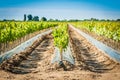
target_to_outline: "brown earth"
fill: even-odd
[[[62,67],[60,67],[57,63],[51,64],[51,57],[53,56],[54,50],[53,39],[51,35],[46,36],[46,37],[30,54],[24,57],[26,59],[24,59],[17,65],[13,65],[12,69],[3,65],[1,70],[0,71],[0,80],[109,80],[119,80],[120,78],[120,64],[119,64],[112,60],[103,52],[102,52],[92,45],[83,37],[77,34],[77,32],[76,32],[71,29],[69,29],[71,47],[75,61],[75,65],[70,65],[70,63],[66,62],[64,62],[67,69],[67,71],[64,71]],[[20,58],[17,54],[15,57]],[[3,68],[3,67],[6,67],[4,71]],[[8,64],[11,64],[9,63],[5,62]],[[9,70],[10,69],[12,70]]]
[[[45,29],[38,31],[37,31],[33,33],[28,34],[24,36],[13,41],[8,42],[4,43],[0,43],[0,54],[3,54],[8,51],[16,47],[22,43],[35,36],[43,32],[50,30],[50,28],[46,29]]]
[[[102,35],[98,35],[94,32],[91,32],[85,29],[79,29],[81,30],[87,34],[88,34],[94,38],[101,42],[114,49],[118,51],[119,53],[120,51],[120,41],[116,41],[112,39],[106,37]]]

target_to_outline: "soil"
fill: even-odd
[[[71,44],[70,44],[73,54],[75,61],[75,65],[71,65],[70,63],[66,62],[64,62],[65,65],[67,70],[65,72],[63,68],[64,67],[59,66],[58,63],[51,64],[51,59],[53,55],[54,51],[53,38],[51,35],[51,34],[47,36],[39,44],[30,54],[29,52],[29,55],[23,57],[23,56],[21,57],[17,55],[13,56],[16,58],[12,58],[9,60],[14,61],[17,57],[17,59],[22,58],[22,61],[17,64],[16,62],[16,65],[12,63],[12,68],[9,66],[2,65],[0,72],[0,80],[108,80],[109,77],[109,80],[119,80],[120,78],[120,64],[112,60],[103,52],[102,52],[94,46],[88,42],[85,38],[79,35],[78,34],[78,33],[69,28],[70,40]],[[10,65],[11,64],[10,61],[6,62],[5,60],[5,63]]]
[[[8,51],[16,47],[22,43],[35,36],[39,34],[48,30],[50,30],[50,28],[46,29],[45,29],[38,31],[37,31],[33,33],[28,34],[24,36],[13,41],[8,42],[4,43],[0,43],[0,54],[3,54]]]
[[[91,36],[101,42],[114,49],[118,51],[119,53],[120,51],[120,41],[116,41],[112,39],[106,37],[102,35],[98,35],[94,32],[91,32],[85,29],[79,29],[81,30],[87,34]]]

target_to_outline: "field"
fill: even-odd
[[[27,40],[36,35],[40,33],[40,31],[44,29],[45,31],[45,29],[49,29],[51,27],[57,26],[57,23],[43,22],[45,23],[41,22],[13,22],[15,21],[11,22],[7,21],[9,22],[0,22],[0,44],[2,47],[0,48],[0,52],[1,54],[6,51],[11,49],[12,46],[12,48]]]
[[[96,39],[113,48],[119,51],[120,51],[120,46],[119,48],[120,44],[120,22],[118,21],[112,21],[114,22],[110,21],[84,21],[82,22],[72,23],[72,24],[86,33],[90,35]]]
[[[7,51],[11,50],[21,44],[33,37],[50,30],[52,30],[53,31],[47,34],[44,34],[35,41],[23,51],[19,52],[21,53],[16,53],[9,58],[3,59],[0,59],[4,61],[0,64],[0,80],[107,80],[109,77],[109,80],[119,80],[120,78],[120,62],[112,58],[112,57],[102,50],[98,48],[83,36],[76,31],[75,29],[80,30],[98,41],[99,41],[110,47],[114,50],[118,52],[118,56],[120,52],[120,22],[114,21],[91,21],[69,22],[28,22],[12,22],[8,21],[10,22],[0,22],[0,51],[1,55],[4,55]],[[4,57],[0,56],[3,58],[6,58]]]

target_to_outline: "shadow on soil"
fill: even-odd
[[[106,63],[107,62],[107,61],[102,61],[101,63],[97,58],[101,56],[98,56],[98,54],[94,55],[92,53],[91,54],[89,50],[90,48],[85,46],[83,42],[83,40],[81,40],[77,37],[74,35],[73,34],[71,30],[70,33],[70,37],[72,46],[74,53],[74,57],[76,58],[76,62],[80,65],[77,66],[80,67],[81,70],[87,70],[98,73],[103,73],[109,70],[112,70],[115,66],[115,64],[111,64],[114,62],[109,60],[108,61],[108,62],[107,64],[104,64],[104,62]],[[113,66],[109,68],[108,66],[110,65],[114,65]]]

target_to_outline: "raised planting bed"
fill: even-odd
[[[83,36],[94,45],[99,49],[104,52],[110,57],[108,58],[111,58],[117,62],[119,62],[120,64],[120,52],[115,50],[110,47],[106,45],[101,42],[98,41],[92,37],[83,32],[82,31],[75,28],[71,25],[69,25],[71,28],[78,32],[78,34],[82,35]]]
[[[4,43],[0,43],[0,55],[5,53],[13,49],[26,41],[32,38],[33,37],[37,36],[37,35],[45,32],[51,29],[52,28],[48,28],[46,29],[45,29],[38,31],[28,34],[25,35],[25,36],[15,39],[17,40],[12,41],[8,41]]]
[[[106,55],[106,53],[97,48],[92,44],[91,43],[91,42],[84,37],[75,30],[74,31],[73,27],[69,27],[69,31],[71,32],[69,32],[71,40],[72,47],[74,52],[74,56],[76,60],[76,65],[80,66],[78,67],[84,70],[85,68],[85,70],[89,70],[95,72],[105,72],[110,71],[108,72],[113,71],[115,70],[116,73],[118,68],[119,68],[120,64],[116,62]]]
[[[41,42],[38,38],[37,42],[40,42],[35,46],[37,47],[32,47],[32,51],[27,53],[27,49],[26,52],[22,52],[19,54],[14,55],[13,57],[8,60],[4,61],[1,65],[1,69],[3,69],[4,70],[0,70],[0,79],[3,80],[22,80],[26,79],[31,80],[41,80],[39,79],[48,80],[71,80],[89,80],[96,80],[94,79],[104,80],[108,79],[108,77],[113,80],[119,80],[119,76],[120,68],[119,70],[120,65],[105,55],[105,53],[101,51],[93,45],[81,35],[78,34],[78,32],[69,27],[68,29],[69,39],[70,43],[69,43],[72,54],[75,61],[74,65],[67,61],[63,61],[67,71],[64,70],[63,67],[59,66],[57,62],[55,63],[51,63],[52,58],[54,54],[55,49],[53,36],[50,34],[45,35],[43,39]],[[13,73],[10,73],[11,71]],[[29,48],[31,48],[30,46]],[[9,70],[10,72],[8,72]],[[28,55],[25,55],[26,54]],[[4,76],[1,76],[2,75]]]
[[[36,72],[40,70],[41,71],[45,71],[49,70],[50,66],[49,68],[50,65],[48,64],[50,64],[51,56],[53,53],[53,48],[54,50],[53,46],[52,41],[53,43],[52,39],[52,35],[51,37],[48,33],[47,35],[45,35],[35,41],[32,45],[33,46],[29,46],[26,50],[21,52],[18,54],[13,55],[12,57],[2,62],[0,66],[1,68],[2,69],[6,71],[9,71],[13,73],[22,74],[33,72]]]
[[[24,42],[18,46],[13,49],[9,51],[4,53],[5,54],[0,55],[0,63],[6,59],[7,59],[14,55],[15,54],[17,54],[25,50],[25,49],[33,44],[34,44],[34,42],[38,39],[43,37],[41,36],[45,36],[47,34],[51,33],[53,31],[51,30],[44,32],[40,34],[39,34],[36,36],[32,38],[27,41]]]
[[[85,26],[86,25],[80,25],[79,22],[77,26],[75,22],[74,24],[71,23],[73,26],[85,33],[91,36],[97,40],[114,49],[120,52],[120,46],[119,48],[120,44],[120,40],[117,40],[119,37],[120,39],[119,35],[120,31],[119,30],[119,24],[120,26],[119,22],[110,22],[111,23],[113,24],[111,25],[110,26],[109,22],[105,22],[105,25],[104,23],[103,25],[104,22],[95,22],[95,24],[102,24],[101,26],[99,25],[90,25],[93,23],[87,22],[89,23]],[[108,33],[109,32],[111,33]]]

